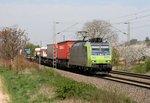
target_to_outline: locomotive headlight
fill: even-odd
[[[107,63],[110,63],[110,60],[106,60]]]
[[[96,61],[97,60],[92,60],[92,63],[95,63]]]

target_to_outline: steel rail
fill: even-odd
[[[109,72],[113,74],[118,74],[128,76],[140,78],[146,79],[150,79],[150,75],[145,75],[136,73],[132,73],[120,71],[112,70],[114,71]]]
[[[146,89],[150,89],[150,85],[141,84],[139,83],[128,80],[124,80],[117,78],[119,79],[115,78],[115,79],[111,77],[105,77],[102,79],[107,79],[108,80],[117,82],[125,84],[132,85],[138,87],[145,88]]]
[[[122,80],[133,82],[141,84],[148,85],[150,86],[150,83],[146,82],[144,82],[136,80],[124,78],[112,76],[111,75],[107,77],[110,77]]]

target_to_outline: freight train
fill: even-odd
[[[98,38],[94,40],[84,41],[68,41],[60,42],[56,44],[49,44],[47,45],[47,49],[41,49],[40,53],[41,55],[40,59],[42,64],[52,66],[57,65],[58,68],[65,68],[72,69],[77,71],[81,71],[92,74],[99,74],[97,73],[104,74],[108,74],[112,69],[111,61],[112,59],[112,51],[111,46],[109,42],[99,42]],[[48,54],[46,56],[41,54],[46,54],[44,53]],[[38,60],[39,57],[40,56],[36,56]],[[36,53],[38,53],[37,51]]]

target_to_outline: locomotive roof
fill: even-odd
[[[98,44],[103,45],[109,45],[109,42],[103,42],[97,43],[93,42],[92,44],[94,45]]]
[[[68,41],[57,42],[60,43],[71,42],[82,42],[79,40],[66,40]]]

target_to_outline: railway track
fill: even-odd
[[[112,71],[108,74],[110,75],[105,76],[97,75],[93,76],[95,77],[108,80],[117,82],[125,84],[132,85],[138,87],[149,89],[150,89],[150,76],[149,75],[145,75],[133,73],[124,72],[120,71]],[[129,77],[135,78],[133,79],[129,78],[131,79],[126,78]],[[148,82],[141,81],[143,80],[147,80]],[[115,74],[119,76],[115,76],[111,74]],[[142,80],[137,80],[137,78],[139,79],[143,79]],[[122,77],[122,76],[126,76],[126,77]],[[78,73],[76,72],[75,72],[73,73]],[[78,74],[83,74],[81,73],[80,73]]]
[[[111,71],[109,75],[104,77],[98,76],[97,77],[108,80],[122,83],[135,86],[143,88],[150,89],[150,76],[146,75],[131,73],[119,71]]]
[[[114,70],[109,73],[114,74],[118,74],[128,76],[135,77],[139,78],[148,79],[150,80],[150,75],[144,75],[136,73],[132,73],[120,71],[118,71]]]

